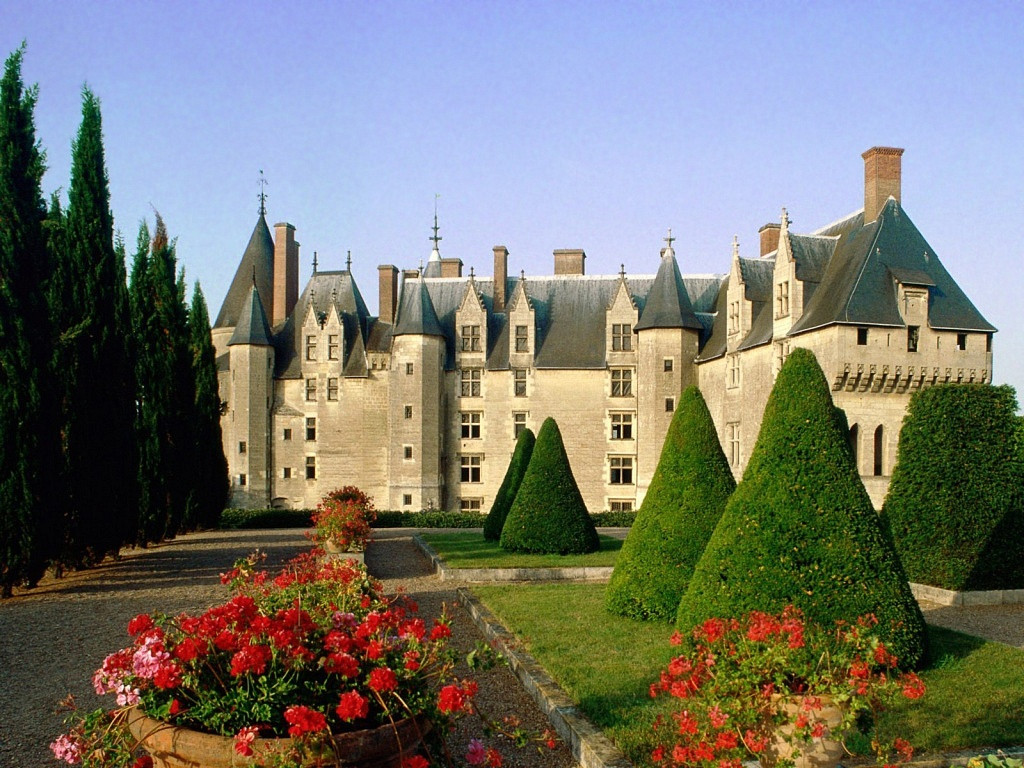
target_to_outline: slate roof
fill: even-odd
[[[775,262],[775,258],[765,258],[753,259],[739,258],[739,266],[745,289],[745,299],[754,302],[772,302],[772,287]]]
[[[709,360],[720,357],[726,353],[727,345],[727,325],[724,320],[727,316],[727,295],[730,276],[726,275],[720,282],[714,305],[714,317],[722,318],[723,322],[717,322],[713,324],[710,334],[704,343],[697,357],[698,362]]]
[[[805,305],[804,313],[789,331],[791,336],[833,323],[901,327],[905,326],[897,304],[896,276],[901,275],[913,285],[931,285],[928,313],[929,324],[933,329],[991,332],[996,330],[978,311],[944,268],[933,250],[896,200],[890,197],[876,221],[864,225],[861,211],[815,234],[837,238],[834,254],[822,272],[819,285]]]
[[[258,219],[213,327],[233,327],[237,325],[245,300],[254,281],[261,295],[269,298],[272,294],[272,285],[274,245],[265,217],[261,214]]]
[[[646,303],[636,326],[636,331],[652,328],[680,328],[703,329],[703,326],[695,316],[675,259],[672,249],[668,247],[662,257],[656,277],[647,297]]]
[[[402,292],[392,336],[407,335],[444,336],[431,296],[426,287],[426,281],[422,277],[405,286]]]
[[[237,320],[234,333],[228,342],[228,346],[239,345],[272,346],[272,335],[256,284],[251,284],[249,291],[240,310],[240,314]]]

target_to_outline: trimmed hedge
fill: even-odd
[[[625,541],[605,594],[605,607],[612,613],[643,620],[671,621],[675,619],[680,602],[695,567],[736,485],[704,399],[697,387],[689,387],[682,393],[666,437],[660,459],[634,525]]]
[[[827,382],[812,352],[799,348],[793,351],[780,371],[766,406],[760,433],[744,475],[700,559],[679,608],[676,626],[686,630],[711,617],[737,617],[754,609],[776,613],[790,603],[802,609],[807,619],[827,626],[871,613],[878,617],[880,634],[904,666],[916,666],[924,656],[924,621],[893,545],[858,476],[844,426],[846,416],[833,405]]]
[[[227,508],[220,514],[219,529],[268,529],[291,528],[311,528],[312,524],[311,516],[314,510],[302,509],[253,509]]]
[[[912,396],[899,438],[898,458],[883,509],[909,580],[952,590],[1024,589],[1024,459],[1019,433],[1016,395],[1012,387],[971,384],[949,384],[922,390]]]
[[[544,421],[538,435],[527,470],[508,515],[500,539],[500,546],[508,551],[559,554],[579,554],[598,551],[599,539],[573,475],[556,421],[549,417]]]
[[[478,528],[483,524],[484,516],[477,512],[470,512],[435,510],[423,510],[415,512],[387,511],[378,512],[373,528],[393,528],[400,527],[423,528]]]
[[[516,445],[504,478],[496,494],[492,506],[483,525],[483,535],[486,540],[499,541],[508,514],[526,471],[536,440],[533,432],[529,428],[524,428],[517,439]]]
[[[634,510],[619,510],[617,511],[608,511],[597,513],[591,513],[590,517],[596,527],[631,527],[634,523],[638,512]]]

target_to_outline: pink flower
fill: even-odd
[[[429,761],[421,755],[414,755],[410,757],[403,758],[401,765],[402,768],[429,768]]]
[[[234,746],[235,752],[242,756],[248,757],[253,755],[252,745],[258,733],[258,728],[255,726],[248,726],[241,729],[236,735],[234,741]]]
[[[483,743],[480,739],[475,738],[470,740],[466,755],[466,759],[469,764],[477,766],[483,765],[486,759],[486,750]]]
[[[61,734],[55,741],[50,744],[50,748],[56,759],[60,760],[73,765],[81,762],[81,754],[78,742],[71,736],[67,734]]]

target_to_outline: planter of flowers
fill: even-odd
[[[58,759],[87,768],[192,768],[243,765],[425,768],[429,757],[441,760],[449,753],[443,739],[459,715],[474,712],[475,682],[453,676],[456,654],[449,646],[450,626],[444,612],[429,622],[416,616],[416,606],[405,597],[384,595],[362,565],[346,559],[321,560],[314,549],[297,557],[275,577],[258,569],[259,555],[241,561],[221,579],[232,591],[230,599],[199,614],[140,614],[128,624],[131,645],[108,656],[93,677],[95,690],[115,696],[117,708],[70,713],[70,730],[50,745]],[[470,654],[473,661],[486,661],[486,645]],[[524,734],[507,734],[526,742]]]
[[[330,493],[322,499],[312,517],[314,528],[311,538],[328,558],[354,559],[363,563],[366,548],[370,542],[371,525],[376,519],[376,513],[371,498],[354,486],[345,486]]]
[[[919,698],[924,692],[924,685],[914,672],[899,673],[898,662],[873,631],[877,621],[869,615],[852,624],[838,623],[832,630],[805,622],[799,610],[790,606],[777,616],[754,611],[741,619],[711,619],[684,636],[677,632],[671,642],[681,650],[650,688],[651,697],[670,696],[674,724],[656,729],[657,745],[650,756],[654,763],[667,766],[739,766],[741,761],[757,758],[765,768],[776,765],[800,768],[832,768],[847,754],[844,741],[860,727],[873,728],[878,712],[898,697]],[[888,740],[870,732],[871,743],[881,759],[895,753],[898,759],[908,760],[914,751],[903,739]]]

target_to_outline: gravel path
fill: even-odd
[[[127,644],[126,624],[135,614],[158,610],[168,613],[199,611],[225,598],[218,575],[257,547],[267,554],[267,567],[271,570],[309,545],[300,531],[284,531],[218,531],[193,534],[148,549],[128,551],[120,560],[60,579],[47,578],[37,588],[0,602],[0,768],[56,768],[47,744],[61,731],[61,717],[53,709],[68,692],[75,695],[80,705],[91,708],[109,702],[94,695],[89,679],[107,654]],[[413,543],[409,529],[385,529],[374,532],[376,541],[367,556],[369,569],[392,591],[401,586],[419,602],[422,616],[436,615],[444,603],[454,607],[459,582],[441,582],[432,576],[429,563]],[[947,607],[923,603],[926,620],[1024,649],[1024,606]],[[528,728],[539,733],[549,724],[508,669],[500,668],[478,677],[481,703],[492,717],[519,716]],[[560,744],[556,750],[504,750],[507,765],[543,768],[569,768],[575,764],[567,748]],[[463,611],[452,608],[453,634],[459,647],[469,651],[480,636]],[[461,732],[455,736],[464,743],[470,734]]]

